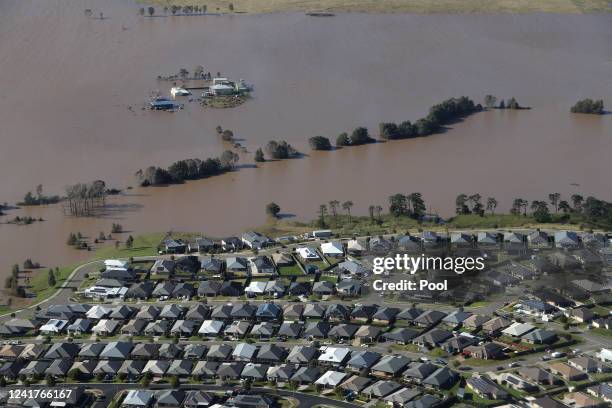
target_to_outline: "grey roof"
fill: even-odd
[[[220,293],[222,282],[216,281],[204,281],[199,284],[197,292],[199,296],[215,296]]]
[[[299,337],[304,327],[303,323],[297,323],[285,321],[281,325],[279,329],[277,334],[278,336],[295,337],[295,338]]]
[[[396,316],[398,320],[405,320],[412,321],[414,320],[423,313],[423,311],[419,309],[413,308],[409,309],[405,309],[403,310]]]
[[[138,376],[142,374],[145,365],[145,361],[139,360],[124,360],[118,372],[129,375],[134,375]]]
[[[152,320],[156,319],[159,315],[161,310],[159,307],[152,305],[146,305],[142,307],[141,307],[139,312],[136,314],[135,318],[140,319]]]
[[[409,367],[403,374],[404,377],[415,378],[422,380],[428,377],[436,371],[439,367],[435,365],[429,363],[425,363],[415,362],[416,363],[411,363]]]
[[[201,376],[207,378],[211,378],[215,376],[217,372],[218,368],[220,364],[219,362],[211,361],[204,361],[200,360],[202,361],[197,361],[192,371],[192,375],[196,376]]]
[[[257,354],[257,360],[264,361],[283,361],[287,354],[287,350],[278,346],[274,344],[263,344],[260,348]]]
[[[192,370],[194,364],[192,360],[173,360],[171,364],[166,373],[168,375],[186,376],[191,375]]]
[[[166,360],[148,360],[145,365],[143,370],[143,374],[149,372],[154,375],[164,375],[170,366],[170,362]]]
[[[191,390],[187,391],[185,399],[183,402],[183,406],[190,408],[193,407],[207,407],[211,405],[215,399],[214,394],[205,391],[197,390]]]
[[[442,321],[447,323],[458,324],[462,323],[465,320],[473,314],[471,313],[459,310],[456,311],[451,313],[443,318]]]
[[[167,320],[159,320],[153,321],[148,323],[144,330],[145,334],[152,334],[157,335],[166,334],[170,328],[171,322]]]
[[[183,357],[187,359],[201,359],[206,354],[207,350],[207,346],[203,344],[193,343],[185,345]]]
[[[241,374],[242,377],[251,378],[258,380],[265,379],[268,370],[270,366],[265,364],[246,363]]]
[[[155,392],[155,398],[158,406],[177,406],[175,407],[181,406],[183,401],[185,398],[185,391],[178,389],[173,389],[169,390],[160,390]]]
[[[351,319],[359,319],[368,320],[372,318],[377,311],[378,307],[377,305],[361,305],[355,307],[350,313]]]
[[[308,346],[295,346],[290,352],[287,358],[288,362],[299,364],[303,363],[307,363],[315,359],[318,354],[318,350],[316,348]]]
[[[412,400],[416,397],[422,393],[418,390],[413,388],[412,389],[404,387],[388,395],[383,400],[400,405]]]
[[[382,358],[378,363],[370,368],[374,371],[379,371],[390,374],[394,375],[400,373],[410,363],[410,359],[403,356],[399,356],[387,355]]]
[[[226,266],[228,270],[246,270],[247,266],[247,262],[246,258],[240,257],[229,257],[227,258],[226,259]]]
[[[385,397],[390,394],[400,389],[402,386],[396,382],[392,381],[385,381],[381,380],[365,388],[362,392],[365,394],[380,398]]]
[[[120,305],[114,308],[113,307],[111,314],[108,316],[113,319],[117,319],[124,320],[129,318],[133,315],[136,310],[136,309],[130,306],[124,305]]]
[[[210,313],[210,309],[208,307],[198,303],[190,307],[185,316],[185,319],[190,320],[198,321],[202,321],[206,320],[209,313]]]
[[[321,375],[321,370],[317,367],[300,367],[291,378],[291,381],[294,381],[302,383],[312,383]]]
[[[158,355],[160,345],[156,343],[137,343],[134,347],[131,352],[131,357],[134,358],[134,357],[147,359],[154,358]]]
[[[58,359],[53,361],[52,361],[48,368],[45,370],[45,374],[49,374],[57,376],[65,376],[70,368],[72,364],[72,359]]]
[[[160,346],[159,351],[159,357],[162,358],[169,359],[173,359],[177,357],[181,354],[182,350],[181,346],[175,344],[169,343],[165,343]]]
[[[368,369],[373,366],[376,362],[380,360],[382,354],[375,352],[365,350],[367,351],[361,351],[353,354],[349,361],[347,362],[347,366],[359,370],[364,368]]]
[[[89,332],[91,328],[93,325],[93,320],[84,318],[80,318],[73,321],[75,322],[66,327],[68,332],[74,332],[76,331],[84,333]]]
[[[119,367],[122,362],[111,360],[102,360],[98,362],[97,360],[83,360],[79,361],[74,361],[68,372],[73,370],[77,370],[84,374],[88,375],[92,374],[96,374],[100,371],[95,371],[98,366],[104,363],[117,363]]]
[[[380,307],[372,317],[374,320],[389,321],[393,320],[400,313],[400,309],[393,307]]]
[[[249,360],[253,359],[257,351],[257,346],[247,343],[240,343],[236,345],[236,346],[232,354],[233,358]]]
[[[79,346],[75,343],[71,343],[61,342],[61,343],[53,343],[45,355],[45,359],[49,359],[74,358],[78,354],[79,350]]]
[[[215,344],[211,346],[207,356],[208,359],[215,358],[223,360],[227,359],[234,349],[230,345],[224,344]]]
[[[272,337],[275,333],[278,327],[276,324],[269,322],[262,322],[253,326],[251,333],[252,336],[259,336]]]
[[[237,362],[225,362],[220,364],[217,370],[217,375],[222,378],[227,377],[236,379],[241,377],[240,376],[244,367],[245,363]]]
[[[407,328],[396,328],[389,332],[385,333],[382,335],[385,339],[397,342],[406,343],[418,336],[419,332],[413,329]]]
[[[153,298],[154,297],[167,296],[171,296],[173,291],[175,287],[174,283],[170,281],[160,281],[155,287],[152,293]]]
[[[289,318],[295,318],[299,319],[301,317],[305,307],[303,304],[299,303],[288,303],[283,306],[283,314],[286,321]]]
[[[340,388],[357,393],[361,392],[364,389],[374,381],[370,378],[354,375],[347,380],[340,384]]]
[[[331,324],[327,322],[323,321],[318,321],[316,322],[312,322],[308,323],[304,331],[304,336],[309,337],[313,337],[322,338],[326,337],[331,328]]]
[[[118,341],[114,341],[107,344],[103,351],[101,353],[99,358],[114,359],[124,359],[128,358],[133,347],[131,342]]]
[[[333,318],[341,320],[346,320],[349,316],[351,311],[346,305],[335,303],[331,303],[327,308],[325,315],[325,317],[329,318]]]
[[[191,336],[196,328],[196,322],[192,320],[177,320],[174,324],[170,332],[173,334],[178,334],[182,336]]]
[[[212,272],[214,273],[219,272],[223,269],[224,265],[224,263],[221,259],[212,257],[203,257],[201,260],[201,269],[206,270],[204,271]]]
[[[333,294],[335,290],[335,285],[334,283],[329,281],[323,280],[324,281],[315,282],[312,289],[313,293],[324,295],[329,294]]]
[[[126,334],[138,335],[142,333],[147,324],[148,321],[144,319],[133,319],[123,325],[121,329],[121,333]]]
[[[441,367],[423,381],[424,384],[429,385],[436,387],[447,388],[453,384],[458,379],[458,375],[447,367]]]
[[[80,350],[78,354],[79,357],[88,357],[97,358],[105,347],[107,345],[103,343],[82,343]]]
[[[35,375],[40,375],[44,374],[45,370],[50,366],[51,362],[49,361],[30,361],[25,367],[20,370],[19,374],[28,376]]]
[[[443,319],[446,315],[446,313],[440,311],[434,310],[425,311],[415,319],[414,318],[415,323],[426,325],[432,325],[437,323]]]
[[[302,315],[305,317],[316,318],[320,318],[325,314],[325,310],[326,310],[325,306],[318,303],[309,303],[305,305]]]
[[[553,331],[541,329],[537,329],[533,331],[528,333],[521,338],[534,342],[543,343],[554,341],[557,337],[556,333]]]
[[[168,304],[163,307],[159,317],[163,318],[172,319],[176,319],[180,317],[184,312],[185,308],[174,303],[170,304]]]
[[[154,395],[152,391],[142,390],[130,390],[123,401],[123,405],[130,406],[140,406],[145,407],[149,406],[152,400]]]
[[[243,284],[239,281],[223,281],[220,288],[219,292],[221,295],[228,296],[238,296],[242,294],[243,288]]]
[[[404,405],[404,408],[431,408],[435,406],[440,403],[440,400],[436,397],[430,394],[425,394],[421,398],[411,401]]]
[[[339,338],[353,338],[359,326],[352,324],[340,324],[331,328],[331,329],[328,333],[328,337]]]
[[[104,374],[117,374],[119,371],[123,363],[122,361],[114,360],[101,360],[95,366],[92,371],[93,374],[103,373]],[[95,364],[95,361],[91,361],[91,362]]]
[[[225,304],[221,305],[218,305],[214,307],[211,313],[211,318],[216,319],[229,319],[231,316],[232,306]]]
[[[267,375],[269,379],[276,379],[282,381],[288,381],[292,377],[296,370],[296,366],[291,364],[283,364],[279,366],[273,366],[268,370]]]
[[[420,336],[416,339],[420,342],[434,346],[438,346],[453,336],[451,332],[445,330],[437,329],[433,329]]]

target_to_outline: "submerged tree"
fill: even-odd
[[[349,223],[353,222],[352,221],[351,214],[351,209],[353,206],[354,205],[352,201],[344,201],[346,202],[342,203],[342,208],[347,212],[349,219]]]
[[[490,210],[491,215],[493,215],[498,204],[497,200],[493,197],[488,197],[487,199],[486,208],[489,212]]]
[[[279,213],[280,213],[281,209],[279,205],[273,202],[272,202],[266,205],[266,214],[267,214],[272,217],[277,218]]]
[[[258,148],[255,153],[254,158],[255,162],[265,162],[265,159],[263,151],[261,148]]]
[[[65,190],[66,192],[66,198],[64,208],[64,212],[74,216],[94,216],[97,210],[105,206],[106,202],[106,196],[107,192],[105,182],[101,180],[96,180],[90,184],[80,183],[67,186]]]

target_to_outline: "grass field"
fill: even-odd
[[[454,14],[477,13],[525,13],[538,12],[561,13],[584,13],[607,12],[612,11],[608,0],[311,0],[306,2],[299,0],[235,0],[231,1],[207,0],[192,0],[188,2],[176,0],[154,0],[146,1],[140,0],[141,4],[161,7],[175,5],[206,5],[208,12],[230,12],[230,3],[236,13],[267,13],[289,11],[343,11],[381,13],[450,13]]]

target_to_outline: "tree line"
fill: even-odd
[[[270,159],[279,160],[287,159],[298,156],[299,152],[287,142],[283,140],[280,141],[270,140],[263,149],[259,148],[255,153],[255,157],[254,158],[256,162],[262,162],[266,161],[266,153]]]
[[[218,158],[208,158],[204,160],[196,159],[188,159],[176,161],[167,168],[150,166],[143,171],[142,169],[136,172],[136,176],[140,185],[144,187],[151,186],[183,183],[188,180],[196,180],[222,174],[233,170],[239,159],[238,154],[229,150],[225,150]]]
[[[427,117],[419,119],[412,123],[408,120],[397,124],[389,122],[380,124],[379,129],[381,138],[389,140],[428,136],[442,131],[444,127],[456,121],[475,113],[484,110],[480,104],[476,104],[468,97],[463,96],[458,98],[451,98],[433,106],[429,110]]]
[[[594,100],[587,98],[577,102],[572,106],[570,110],[572,113],[595,114],[601,115],[605,113],[603,100]]]
[[[47,196],[43,194],[43,185],[39,184],[36,188],[35,195],[30,191],[27,192],[24,197],[22,202],[20,202],[16,205],[23,206],[32,206],[53,204],[58,203],[61,199],[59,195]]]
[[[537,222],[541,223],[560,222],[583,222],[603,228],[612,228],[612,203],[590,196],[586,198],[579,194],[574,194],[569,197],[569,201],[562,199],[561,193],[550,193],[547,200],[529,200],[522,198],[514,198],[509,211],[511,215],[531,216]],[[425,200],[420,192],[405,194],[399,192],[388,197],[388,214],[394,217],[409,217],[419,221],[424,220],[427,215]],[[457,215],[477,215],[483,217],[488,213],[493,216],[498,206],[498,200],[494,197],[487,197],[485,201],[479,193],[469,194],[460,193],[455,199],[455,211]],[[321,228],[328,228],[329,214],[336,220],[340,210],[345,210],[350,225],[352,221],[351,209],[355,204],[351,201],[344,201],[332,200],[327,203],[321,204],[317,212],[317,226]],[[382,217],[383,207],[379,205],[370,205],[368,209],[370,219],[374,222],[382,223]],[[266,206],[266,214],[276,218],[280,212],[280,206],[275,203],[271,203]]]
[[[567,221],[571,215],[594,225],[608,228],[612,226],[612,203],[590,196],[585,199],[581,194],[572,194],[568,200],[563,199],[560,193],[549,193],[547,200],[528,200],[520,197],[513,199],[509,214],[526,216],[530,213],[537,222],[546,223],[553,221],[553,214],[563,214],[561,218],[556,217],[560,221]],[[486,210],[493,216],[499,202],[493,197],[488,197],[484,203],[479,193],[469,195],[461,193],[457,196],[455,201],[456,207],[455,211],[457,215],[475,214],[484,217]]]
[[[418,119],[414,123],[408,120],[399,123],[385,122],[379,124],[379,134],[381,139],[388,140],[404,139],[408,138],[428,136],[442,131],[446,125],[472,114],[483,110],[482,105],[474,103],[470,98],[463,96],[458,98],[450,98],[442,102],[431,107],[428,114],[425,118]],[[369,133],[368,129],[364,127],[358,127],[350,133],[342,132],[336,139],[335,144],[338,147],[356,146],[377,142]],[[309,144],[312,150],[332,150],[332,145],[329,139],[323,136],[314,136],[309,139]]]
[[[513,110],[517,110],[530,109],[529,107],[521,106],[516,99],[517,98],[512,97],[508,100],[500,99],[493,95],[485,95],[484,101],[486,109],[498,109],[505,110],[503,109]]]

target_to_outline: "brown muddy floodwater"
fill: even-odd
[[[532,106],[532,111],[480,113],[445,133],[424,139],[401,141],[313,154],[306,158],[243,168],[231,174],[177,186],[128,190],[125,197],[114,199],[110,215],[99,219],[65,218],[56,206],[13,211],[4,219],[23,214],[41,216],[48,221],[29,226],[0,225],[0,275],[6,275],[9,265],[29,257],[46,265],[66,264],[88,256],[64,245],[68,232],[80,231],[93,237],[116,221],[134,233],[173,230],[199,231],[216,236],[238,232],[265,222],[264,205],[272,200],[299,219],[313,217],[319,205],[333,199],[354,201],[354,213],[366,213],[370,204],[386,205],[390,193],[421,191],[430,209],[449,216],[456,195],[461,192],[495,196],[506,209],[513,198],[544,199],[551,192],[578,193],[612,199],[609,176],[612,172],[612,115],[597,117],[570,115],[569,106],[582,97],[602,98],[612,106],[612,15],[383,15],[343,14],[324,19],[291,14],[145,18],[137,16],[137,6],[127,1],[2,0],[0,10],[0,201],[15,202],[41,182],[48,194],[61,193],[66,184],[103,178],[114,188],[134,185],[133,172],[150,164],[166,166],[177,159],[214,156],[226,148],[213,131],[217,125],[232,129],[251,152],[271,139],[284,139],[307,153],[307,138],[318,134],[332,137],[358,126],[367,126],[374,134],[380,121],[399,121],[424,116],[429,106],[450,96],[466,95],[480,101],[487,92]],[[173,114],[139,110],[151,91],[169,92],[170,83],[157,82],[156,77],[201,64],[210,72],[220,71],[234,78],[243,78],[256,86],[253,98],[235,110],[206,110],[194,103]],[[85,7],[108,17],[102,21],[83,16]],[[242,156],[242,164],[252,164],[251,154]]]

